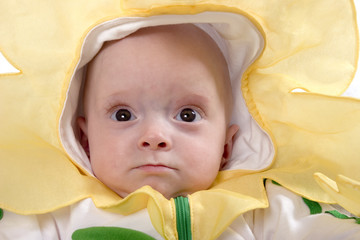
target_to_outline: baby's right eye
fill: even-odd
[[[120,109],[118,110],[111,115],[111,119],[117,121],[130,121],[135,119],[135,116],[127,109]]]

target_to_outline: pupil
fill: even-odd
[[[127,110],[125,109],[121,109],[116,112],[116,117],[117,121],[127,121],[131,119],[131,113]]]
[[[194,121],[196,117],[196,114],[194,110],[188,108],[183,110],[182,111],[180,115],[180,116],[183,121],[190,122]]]

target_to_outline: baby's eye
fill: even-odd
[[[111,119],[112,119],[116,121],[127,121],[134,120],[135,118],[135,116],[127,109],[120,109],[118,110],[111,115]]]
[[[198,121],[202,119],[201,115],[195,110],[190,108],[183,108],[176,116],[176,120],[180,121],[191,122]]]

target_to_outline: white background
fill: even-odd
[[[358,69],[354,79],[349,88],[343,95],[346,96],[348,96],[360,98],[360,69],[359,71],[360,66],[358,66]],[[357,18],[358,26],[359,28],[360,20],[360,0],[354,0],[357,11]]]

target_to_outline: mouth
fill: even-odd
[[[166,165],[160,164],[144,164],[146,165],[141,165],[137,167],[133,168],[139,170],[140,170],[147,173],[162,173],[167,172],[173,170],[177,170],[174,168],[170,167]]]

